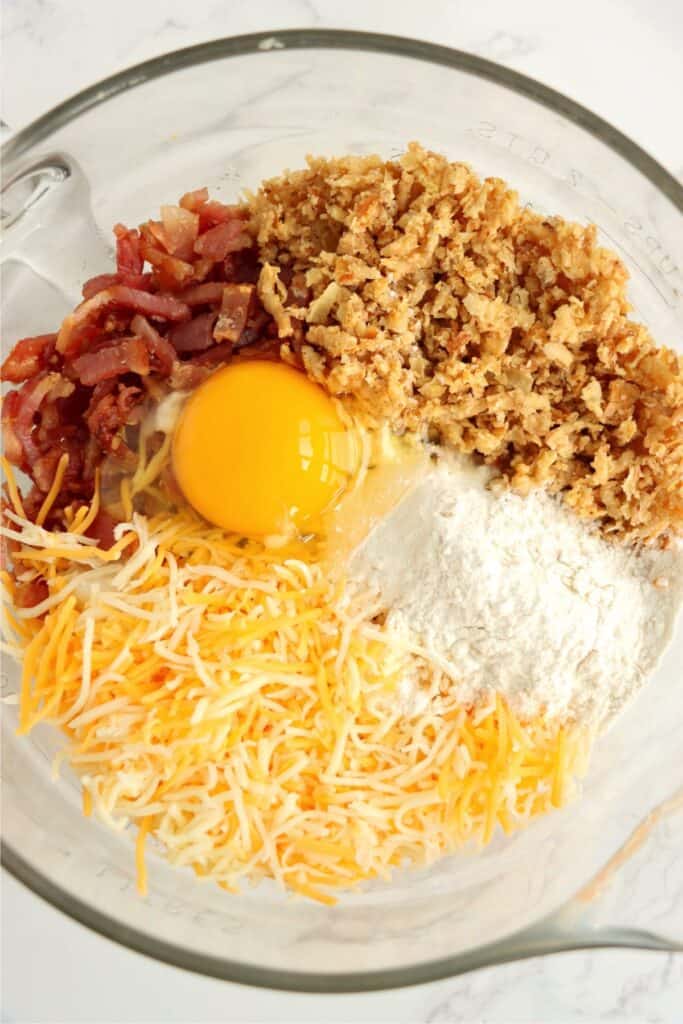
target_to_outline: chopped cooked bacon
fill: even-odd
[[[229,254],[223,262],[223,272],[226,282],[256,284],[259,278],[261,267],[256,250],[252,248]]]
[[[200,230],[204,231],[209,228],[221,223],[238,218],[245,220],[246,216],[245,212],[240,206],[228,205],[216,200],[207,200],[198,212],[200,220]]]
[[[87,536],[98,541],[99,546],[103,549],[108,549],[114,544],[115,540],[114,529],[117,524],[117,522],[111,514],[104,510],[100,510],[91,525],[86,531]]]
[[[255,289],[254,285],[238,284],[229,284],[224,287],[220,312],[214,331],[214,338],[219,341],[229,341],[235,343],[239,341],[240,336],[245,328],[255,294]]]
[[[113,306],[122,306],[133,310],[138,313],[169,321],[181,321],[190,318],[190,310],[188,306],[171,296],[158,295],[121,285],[114,285],[82,303],[64,320],[57,337],[56,349],[65,356],[73,356],[77,354],[82,344],[81,329],[86,326],[92,326],[103,312]]]
[[[183,302],[191,307],[198,305],[205,305],[209,304],[220,303],[222,299],[225,286],[224,282],[208,282],[192,286],[177,294],[178,300]]]
[[[129,229],[118,223],[114,228],[114,232],[116,239],[117,272],[124,275],[138,275],[142,273],[144,262],[140,250],[140,233],[134,229]]]
[[[246,214],[242,206],[228,205],[216,200],[209,200],[209,194],[206,187],[184,194],[179,203],[180,207],[199,216],[199,228],[200,232],[221,223],[238,218],[246,218]]]
[[[192,260],[195,244],[199,230],[199,216],[179,206],[166,205],[161,207],[161,222],[162,234],[160,239],[170,254],[186,261]]]
[[[20,608],[31,608],[45,600],[49,595],[49,590],[47,582],[43,576],[38,576],[33,579],[28,581],[20,581],[17,586],[14,597],[14,604]]]
[[[198,315],[189,321],[175,326],[169,332],[169,339],[178,353],[186,353],[202,351],[214,344],[213,330],[217,317],[215,311]]]
[[[105,380],[118,377],[130,372],[145,376],[151,371],[147,345],[140,337],[134,337],[120,339],[102,348],[82,354],[73,361],[72,366],[81,383],[87,386],[93,386]]]
[[[228,254],[250,248],[253,240],[246,229],[245,221],[239,217],[218,224],[214,227],[210,228],[198,237],[194,245],[194,251],[201,256],[207,257],[215,261],[223,260]]]
[[[212,273],[216,272],[217,268],[215,261],[206,257],[196,257],[193,259],[194,279],[197,283],[204,282]]]
[[[280,341],[276,334],[274,337],[268,337],[260,336],[258,340],[254,341],[249,341],[242,344],[242,338],[237,345],[233,346],[233,352],[239,352],[241,357],[248,358],[255,358],[273,360],[279,360],[280,356]]]
[[[20,383],[34,376],[42,370],[46,369],[55,350],[56,334],[46,334],[40,336],[25,338],[18,341],[2,365],[0,373],[4,380],[14,383]]]
[[[124,426],[136,424],[138,417],[138,408],[144,397],[141,389],[133,386],[127,386],[120,383],[107,387],[110,382],[101,382],[106,385],[97,394],[97,388],[93,393],[93,397],[86,413],[86,423],[103,451],[114,453],[121,447],[121,431]]]
[[[205,187],[186,193],[182,196],[179,202],[180,207],[192,212],[198,213],[208,201],[209,193],[207,187]]]
[[[53,399],[65,397],[72,393],[74,386],[72,382],[66,380],[60,373],[43,371],[22,385],[18,393],[19,399],[13,425],[16,434],[21,444],[26,461],[29,466],[37,461],[41,454],[33,438],[35,423],[35,417],[46,398],[52,393]]]
[[[198,366],[215,368],[217,365],[228,362],[234,350],[234,345],[230,342],[222,342],[224,343],[214,345],[206,351],[197,356],[193,361]]]
[[[82,293],[84,300],[90,299],[95,295],[104,290],[118,284],[122,284],[132,288],[145,290],[151,279],[151,274],[126,275],[117,273],[118,274],[102,274],[94,277],[85,282],[82,288]]]
[[[174,390],[191,390],[197,387],[213,373],[217,366],[228,363],[232,355],[233,349],[232,343],[226,342],[218,345],[214,345],[206,351],[188,360],[181,362],[177,362],[169,379],[170,386]]]
[[[173,372],[169,378],[169,382],[174,391],[190,391],[199,386],[213,373],[218,364],[207,362],[202,362],[198,359],[188,359],[184,362],[177,362],[173,368]],[[228,360],[231,353],[228,352],[227,356]]]
[[[113,274],[102,274],[92,277],[83,284],[81,291],[84,300],[90,299],[101,292],[119,283],[120,283],[120,276],[117,272]]]
[[[146,261],[150,263],[158,274],[163,275],[164,281],[167,287],[174,288],[185,285],[194,278],[194,266],[190,263],[172,255],[145,239],[141,244],[141,250]]]
[[[36,458],[31,467],[31,473],[38,492],[35,497],[36,503],[39,503],[40,496],[49,490],[52,481],[61,455],[62,454],[59,448],[55,447],[49,449],[46,453]]]
[[[278,342],[270,316],[259,306],[255,285],[261,268],[245,209],[210,200],[206,188],[184,195],[177,206],[162,206],[160,221],[150,221],[133,230],[116,224],[116,272],[95,275],[83,284],[83,301],[65,318],[58,333],[20,340],[2,366],[2,379],[20,386],[1,401],[6,457],[30,476],[33,486],[23,499],[28,516],[35,518],[52,483],[61,455],[69,454],[60,489],[46,522],[63,525],[64,508],[91,500],[97,466],[104,475],[113,455],[119,476],[135,463],[125,432],[138,424],[146,403],[157,401],[171,389],[195,387],[239,350],[259,355],[272,353]]]
[[[21,402],[20,392],[16,390],[7,393],[2,400],[2,423],[5,454],[8,460],[14,465],[21,466],[23,462],[23,447],[16,429],[16,424]]]
[[[153,368],[163,376],[170,374],[176,357],[176,352],[172,344],[163,336],[157,330],[147,319],[140,314],[136,314],[131,321],[130,327],[135,334],[144,340],[153,363]]]

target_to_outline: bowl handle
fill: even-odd
[[[23,273],[30,272],[58,290],[64,300],[65,312],[81,300],[81,287],[84,279],[112,268],[112,249],[105,242],[99,230],[92,210],[90,185],[84,172],[73,158],[63,153],[52,153],[21,167],[3,184],[1,218],[3,233],[0,245],[0,262],[21,266]]]

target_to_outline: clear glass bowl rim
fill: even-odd
[[[535,101],[592,134],[636,169],[683,214],[683,185],[642,148],[608,122],[565,95],[525,75],[471,53],[407,37],[347,30],[303,28],[260,32],[222,38],[180,49],[145,61],[98,82],[57,105],[11,137],[0,150],[6,186],[11,180],[17,161],[47,137],[88,110],[125,91],[182,68],[231,57],[288,49],[338,49],[374,52],[415,59],[461,71],[491,81]],[[148,957],[202,975],[261,988],[324,993],[347,993],[393,989],[440,980],[483,967],[544,954],[577,949],[627,946],[648,949],[662,948],[656,938],[643,932],[634,944],[634,933],[602,931],[593,939],[589,934],[544,936],[543,923],[494,943],[454,956],[395,970],[329,974],[266,969],[205,955],[150,936],[113,920],[67,892],[31,866],[4,838],[1,844],[1,863],[10,875],[61,912],[100,935]]]

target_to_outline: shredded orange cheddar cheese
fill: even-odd
[[[140,892],[146,892],[145,846],[148,834],[168,859],[233,891],[242,879],[272,878],[289,890],[328,903],[333,891],[388,874],[403,863],[425,864],[471,840],[487,844],[498,826],[508,833],[570,798],[573,778],[583,771],[589,743],[579,731],[543,721],[521,723],[499,696],[488,708],[464,709],[449,694],[448,679],[418,652],[399,646],[378,622],[369,596],[349,590],[322,570],[314,546],[295,543],[273,552],[261,543],[230,537],[187,512],[137,515],[119,528],[115,546],[106,554],[75,529],[90,515],[77,513],[70,532],[52,537],[10,511],[4,531],[20,542],[21,570],[45,574],[50,596],[34,608],[10,608],[7,627],[16,654],[23,658],[20,733],[45,720],[60,724],[68,736],[67,758],[83,780],[83,810],[117,827],[130,821],[140,827],[136,853]],[[402,709],[395,687],[405,672],[418,673],[426,696],[423,711],[411,715]],[[12,576],[3,573],[3,585],[12,604]]]

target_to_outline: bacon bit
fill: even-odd
[[[149,221],[136,230],[116,225],[116,272],[96,275],[83,285],[83,302],[66,317],[57,334],[21,339],[2,367],[4,379],[21,386],[2,400],[2,421],[7,459],[29,475],[34,485],[24,500],[27,516],[35,519],[49,493],[60,461],[64,468],[59,478],[59,491],[45,522],[63,523],[64,508],[92,498],[95,477],[106,453],[115,455],[119,475],[133,458],[124,440],[124,428],[139,421],[145,399],[156,400],[170,389],[195,387],[239,349],[250,355],[272,354],[277,348],[277,333],[271,319],[258,303],[254,286],[260,267],[245,209],[210,200],[206,188],[184,195],[178,206],[163,206],[160,221]]]
[[[31,608],[45,600],[49,595],[49,590],[47,582],[43,576],[37,576],[34,580],[17,583],[14,595],[13,602],[18,608]]]
[[[183,362],[177,362],[169,379],[170,386],[174,390],[191,390],[198,386],[212,374],[217,367],[230,361],[233,353],[233,345],[229,341],[221,344],[214,345],[205,352],[194,358]]]
[[[238,253],[229,254],[224,261],[224,274],[226,282],[245,284],[257,284],[260,272],[260,265],[257,252],[253,247],[246,250],[242,250]]]
[[[190,318],[190,307],[171,296],[156,295],[122,285],[116,285],[99,293],[92,298],[80,304],[73,313],[65,318],[58,334],[56,345],[57,351],[67,356],[77,354],[81,346],[80,330],[85,326],[93,324],[101,314],[112,306],[120,306],[132,309],[139,313],[170,321],[182,321]]]
[[[75,359],[71,365],[83,385],[93,386],[105,380],[117,377],[129,371],[146,377],[151,371],[147,346],[141,338],[134,336],[129,338],[120,339],[110,345],[91,352],[87,352]]]
[[[146,261],[150,263],[155,269],[165,275],[168,280],[169,287],[186,284],[194,277],[194,268],[192,264],[176,257],[150,244],[146,239],[141,244],[141,250]]]
[[[127,229],[124,225],[118,224],[113,228],[116,239],[116,248],[117,270],[120,275],[138,275],[142,273],[144,261],[140,251],[140,233],[134,229]]]
[[[198,213],[208,201],[209,193],[207,187],[205,187],[186,193],[182,196],[179,202],[179,206],[189,211]]]
[[[243,334],[240,342],[233,347],[233,351],[242,359],[259,358],[274,361],[280,361],[282,357],[280,338],[276,337],[268,337],[260,336],[255,340],[249,336],[251,331],[247,329]]]
[[[254,285],[234,284],[225,285],[223,292],[220,315],[214,329],[214,338],[219,341],[228,341],[237,343],[246,325],[251,305],[255,295],[255,289]]]
[[[161,335],[147,319],[140,314],[136,314],[131,321],[130,327],[133,332],[144,340],[154,364],[155,369],[164,376],[170,375],[175,359],[175,349],[167,339]]]
[[[212,304],[221,302],[225,285],[223,282],[207,282],[202,284],[194,285],[176,294],[178,299],[191,307],[199,305]]]
[[[31,465],[31,472],[35,483],[34,492],[29,498],[29,504],[35,501],[36,505],[42,506],[45,494],[49,491],[51,483],[55,475],[62,452],[59,447],[54,447],[34,460]],[[37,513],[33,518],[37,523],[38,519]]]
[[[192,260],[194,246],[199,232],[199,216],[179,206],[166,205],[161,207],[161,222],[163,243],[168,252],[184,261]]]
[[[46,369],[54,352],[57,335],[53,333],[22,339],[16,343],[12,351],[5,360],[0,370],[0,374],[4,380],[14,383],[20,383]]]
[[[147,290],[151,282],[152,274],[127,275],[119,274],[101,274],[90,279],[82,286],[82,295],[85,300],[89,299],[100,292],[117,284],[122,284],[135,289]]]
[[[29,465],[38,461],[40,452],[33,439],[34,418],[47,396],[52,392],[53,398],[66,397],[74,391],[74,384],[55,372],[43,372],[25,383],[18,392],[17,411],[12,424],[23,449],[24,455]]]
[[[100,510],[92,523],[85,531],[85,535],[93,539],[97,540],[100,548],[107,550],[112,547],[115,542],[114,528],[118,525],[117,521],[111,514],[104,510]]]
[[[132,425],[139,419],[138,407],[143,399],[143,393],[140,388],[107,381],[96,387],[85,417],[88,428],[103,451],[116,452],[120,447],[120,437],[123,426]]]
[[[245,229],[245,221],[241,218],[235,218],[219,224],[200,235],[194,245],[194,251],[198,254],[209,258],[215,261],[223,260],[228,254],[252,247],[252,238]]]
[[[200,257],[200,258],[195,257],[193,262],[194,276],[194,280],[199,283],[204,281],[216,268],[216,264],[212,259]]]
[[[104,396],[116,391],[117,386],[117,382],[113,380],[106,380],[97,384],[92,390],[88,406],[84,415],[87,417],[98,403]]]
[[[2,400],[2,423],[5,454],[9,462],[20,467],[23,461],[23,447],[15,428],[21,403],[20,392],[15,390],[7,393]]]
[[[206,187],[184,194],[179,203],[180,207],[186,210],[199,215],[199,231],[201,232],[220,223],[235,219],[237,217],[245,219],[247,215],[241,206],[227,205],[216,200],[209,200],[209,194]]]
[[[208,350],[195,358],[193,361],[197,366],[207,366],[214,367],[222,363],[228,362],[234,350],[234,345],[230,342],[224,342],[220,344],[214,345]]]
[[[200,231],[202,232],[209,228],[221,223],[238,218],[244,221],[247,219],[247,214],[240,206],[232,205],[228,205],[216,200],[208,200],[202,207],[199,212],[200,220]]]
[[[205,366],[193,360],[189,360],[184,362],[177,361],[169,378],[170,386],[172,390],[192,390],[200,385],[213,372],[213,368]]]
[[[217,313],[211,312],[198,315],[189,321],[175,326],[169,331],[169,339],[175,349],[179,353],[185,353],[203,351],[214,344],[213,330],[217,317]]]
[[[53,438],[51,447],[42,458],[46,460],[51,457],[54,462],[47,473],[47,467],[44,473],[39,466],[32,467],[33,477],[44,495],[50,488],[59,459],[54,460],[54,456],[68,455],[68,465],[62,481],[59,495],[55,495],[52,509],[49,514],[49,519],[61,508],[69,497],[82,496],[91,492],[94,467],[88,463],[89,448],[91,440],[88,436],[84,423],[80,423],[77,431],[68,425],[64,429],[71,432],[71,436],[61,438],[57,444]]]
[[[81,291],[84,300],[88,300],[103,291],[121,282],[119,274],[101,274],[91,278],[83,284]]]

